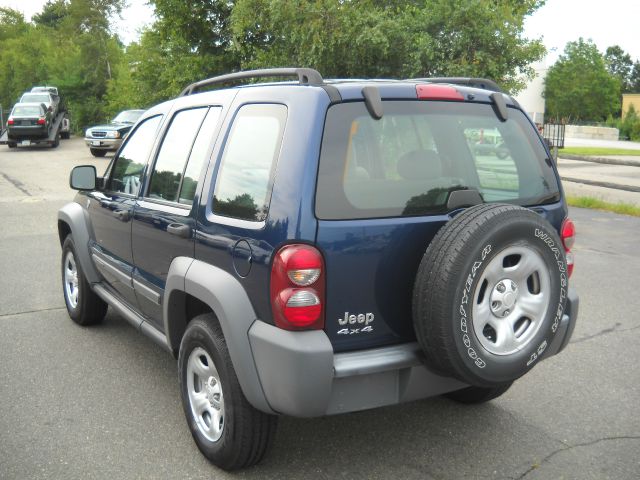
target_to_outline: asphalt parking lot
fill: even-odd
[[[80,139],[63,141],[58,149],[0,147],[0,329],[0,479],[151,478],[294,478],[439,479],[480,478],[513,479],[636,479],[640,477],[640,313],[640,296],[638,292],[640,219],[574,208],[570,213],[577,226],[576,269],[571,281],[581,296],[580,318],[571,343],[563,353],[540,364],[501,398],[482,406],[462,406],[441,398],[352,414],[316,419],[281,419],[274,446],[260,466],[230,475],[208,464],[191,439],[180,404],[175,360],[111,311],[101,326],[84,329],[70,322],[63,304],[59,270],[60,249],[56,227],[56,210],[74,196],[67,183],[71,166],[92,163],[102,172],[109,159],[93,159]]]

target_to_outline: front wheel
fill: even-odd
[[[63,293],[67,310],[70,317],[74,322],[80,325],[85,326],[96,324],[102,322],[107,310],[107,305],[91,288],[83,273],[80,264],[77,259],[75,246],[71,235],[68,235],[63,243],[61,271],[62,275]]]
[[[105,150],[90,148],[90,150],[91,154],[95,157],[103,157],[106,155],[107,151]]]
[[[14,142],[8,142],[8,148],[13,149],[11,148],[16,148],[17,146],[18,145]]]
[[[275,433],[278,418],[258,411],[249,404],[241,389],[219,324],[213,314],[205,314],[197,317],[190,322],[181,342],[178,362],[181,398],[188,425],[198,448],[215,465],[226,470],[233,470],[250,466],[259,462],[263,457]]]

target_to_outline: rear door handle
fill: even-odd
[[[116,210],[113,212],[115,217],[119,220],[125,222],[129,221],[130,217],[130,212],[127,210]]]
[[[184,238],[189,238],[191,234],[191,227],[188,225],[180,223],[172,223],[167,226],[167,232],[174,235]]]

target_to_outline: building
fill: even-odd
[[[635,110],[638,115],[640,115],[640,93],[627,93],[622,95],[622,117],[624,118],[630,106],[633,105]]]
[[[525,89],[513,97],[520,103],[524,110],[536,124],[541,125],[544,123],[545,106],[545,100],[543,96],[544,88],[544,82],[548,69],[544,60],[531,65],[535,72],[535,77],[527,83]]]

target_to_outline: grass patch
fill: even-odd
[[[567,196],[567,202],[570,206],[600,210],[633,216],[640,217],[640,207],[630,204],[621,202],[619,203],[611,203],[593,197],[581,196]]]
[[[640,156],[640,150],[631,150],[615,148],[587,147],[566,147],[559,150],[559,156],[563,153],[576,155],[593,156],[619,155],[624,156]]]

